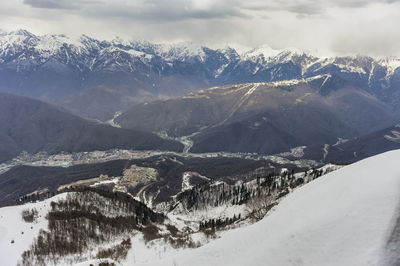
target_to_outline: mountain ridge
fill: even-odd
[[[400,61],[395,58],[377,59],[366,56],[321,58],[297,49],[275,50],[263,47],[240,52],[230,47],[222,49],[213,49],[205,46],[185,43],[164,45],[141,41],[126,41],[119,39],[108,41],[97,40],[84,35],[75,40],[64,35],[49,35],[37,36],[25,30],[0,33],[0,77],[4,82],[0,86],[1,91],[37,98],[63,107],[79,115],[104,121],[112,118],[115,112],[125,110],[137,103],[180,96],[192,91],[207,87],[238,83],[255,82],[267,82],[308,78],[320,75],[336,75],[365,89],[382,100],[397,106],[400,96],[393,89],[400,85]]]
[[[144,132],[116,128],[111,126],[92,121],[85,120],[79,117],[60,110],[49,104],[25,97],[2,93],[0,95],[0,162],[11,159],[23,151],[34,153],[41,151],[46,151],[50,153],[79,151],[102,150],[114,148],[143,149],[162,149],[179,151],[183,149],[183,145],[177,142],[164,140],[155,135]]]
[[[322,75],[300,80],[281,81],[266,83],[248,83],[213,87],[190,93],[182,97],[169,100],[157,101],[136,105],[116,118],[115,122],[123,128],[137,129],[150,132],[166,132],[169,136],[178,137],[189,136],[194,142],[190,152],[216,152],[220,151],[239,152],[254,152],[264,154],[274,154],[284,152],[299,146],[306,146],[318,144],[335,144],[338,138],[351,138],[367,134],[393,125],[398,119],[392,112],[392,107],[378,99],[362,89],[344,81],[339,77],[331,75]]]

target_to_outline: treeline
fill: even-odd
[[[109,258],[113,259],[114,260],[119,261],[126,258],[128,252],[131,247],[131,242],[130,238],[129,238],[122,240],[122,242],[121,243],[110,248],[104,249],[102,249],[97,253],[96,258],[100,259]]]
[[[202,210],[219,206],[236,205],[248,204],[251,201],[260,197],[267,197],[273,200],[279,199],[287,194],[293,189],[301,185],[317,178],[325,174],[332,170],[328,168],[326,170],[318,169],[311,169],[299,172],[294,169],[286,171],[272,173],[270,172],[263,176],[264,170],[255,171],[251,174],[258,173],[261,175],[256,176],[251,180],[246,182],[242,181],[229,181],[225,182],[215,181],[204,182],[196,185],[189,190],[184,191],[178,194],[175,202],[171,206],[171,211],[180,203],[188,211],[193,211]]]
[[[146,225],[148,222],[157,223],[162,223],[166,217],[163,214],[154,212],[153,210],[149,208],[142,202],[136,200],[128,194],[121,192],[114,192],[91,187],[86,187],[80,186],[62,190],[61,192],[72,192],[67,194],[67,199],[58,201],[57,203],[51,203],[52,211],[57,211],[66,212],[79,210],[80,211],[84,211],[92,213],[106,213],[108,217],[113,216],[127,216],[131,214],[138,218],[139,223]],[[108,204],[103,204],[105,200]]]
[[[265,177],[258,177],[254,180],[247,182],[238,181],[231,185],[226,182],[216,182],[212,181],[196,185],[192,189],[184,191],[177,196],[177,202],[183,205],[186,210],[193,211],[206,209],[224,205],[240,205],[248,203],[249,200],[263,193],[264,195],[275,194],[280,191],[284,191],[287,187],[293,187],[295,183],[302,183],[304,180],[297,180],[290,174],[274,175],[272,173]]]
[[[58,193],[55,192],[51,192],[45,191],[47,192],[35,193],[23,196],[14,201],[19,204],[22,204],[30,202],[34,202],[44,200],[54,196]]]
[[[30,250],[24,252],[22,256],[22,265],[46,265],[47,260],[57,265],[60,259],[88,253],[94,246],[128,235],[135,231],[140,231],[154,223],[163,223],[165,216],[154,212],[142,203],[135,200],[128,195],[121,193],[116,193],[98,190],[94,188],[85,188],[81,187],[67,194],[65,199],[57,202],[51,202],[51,211],[47,214],[48,224],[48,231],[39,231],[39,235],[31,246]],[[111,252],[115,256],[119,254],[122,257],[126,255],[125,249],[130,245],[126,241],[114,250],[104,251],[97,256],[102,256]]]
[[[222,228],[228,225],[230,225],[237,221],[241,219],[241,214],[237,215],[239,216],[234,215],[232,218],[228,218],[222,219],[224,218],[210,219],[199,223],[199,230],[201,230],[212,229],[210,230],[218,229]]]

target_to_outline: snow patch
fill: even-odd
[[[184,172],[182,178],[182,188],[181,190],[182,192],[190,189],[193,187],[190,183],[190,179],[192,175],[192,173],[190,172]]]

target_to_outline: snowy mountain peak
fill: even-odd
[[[74,39],[70,38],[65,35],[45,35],[41,36],[37,44],[36,48],[40,50],[43,50],[48,51],[52,53],[55,53],[65,45],[71,45],[77,47],[81,46],[82,44],[79,39]]]
[[[128,41],[123,39],[118,36],[112,40],[111,43],[112,44],[118,46],[123,46],[127,47],[131,45],[132,44]]]
[[[170,60],[182,60],[186,58],[198,58],[202,61],[204,61],[205,56],[204,47],[201,45],[191,42],[182,42],[174,44],[159,45],[158,48],[157,53],[158,51],[160,56],[168,58]]]
[[[388,75],[392,75],[395,71],[396,69],[400,67],[400,58],[394,57],[389,57],[385,58],[378,61],[383,65],[387,67]]]
[[[8,34],[11,35],[19,35],[29,37],[35,37],[37,36],[28,31],[23,29],[19,29],[19,30],[9,32]]]
[[[243,53],[242,56],[246,58],[252,58],[256,57],[263,56],[266,58],[274,57],[275,56],[282,52],[281,50],[276,50],[265,44],[257,48],[255,48]]]
[[[293,48],[287,48],[278,53],[275,57],[275,61],[284,62],[288,62],[292,60],[293,60],[294,57],[299,57],[304,55],[307,56],[311,56],[305,52],[299,49]]]

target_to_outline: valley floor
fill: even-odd
[[[23,152],[18,156],[6,162],[0,164],[0,174],[2,174],[19,165],[21,165],[55,167],[67,167],[75,165],[88,164],[92,164],[126,159],[127,160],[148,158],[165,154],[179,156],[189,158],[240,158],[252,160],[269,160],[273,162],[281,164],[292,163],[299,167],[312,166],[316,166],[321,164],[315,161],[298,158],[297,160],[290,160],[286,157],[296,154],[297,150],[303,147],[293,148],[290,152],[283,153],[282,155],[262,155],[255,153],[237,153],[223,152],[197,153],[179,152],[151,150],[147,151],[114,149],[105,151],[79,152],[73,153],[67,153],[63,152],[58,154],[52,154],[50,155],[44,152],[40,152],[36,154],[31,154]]]

